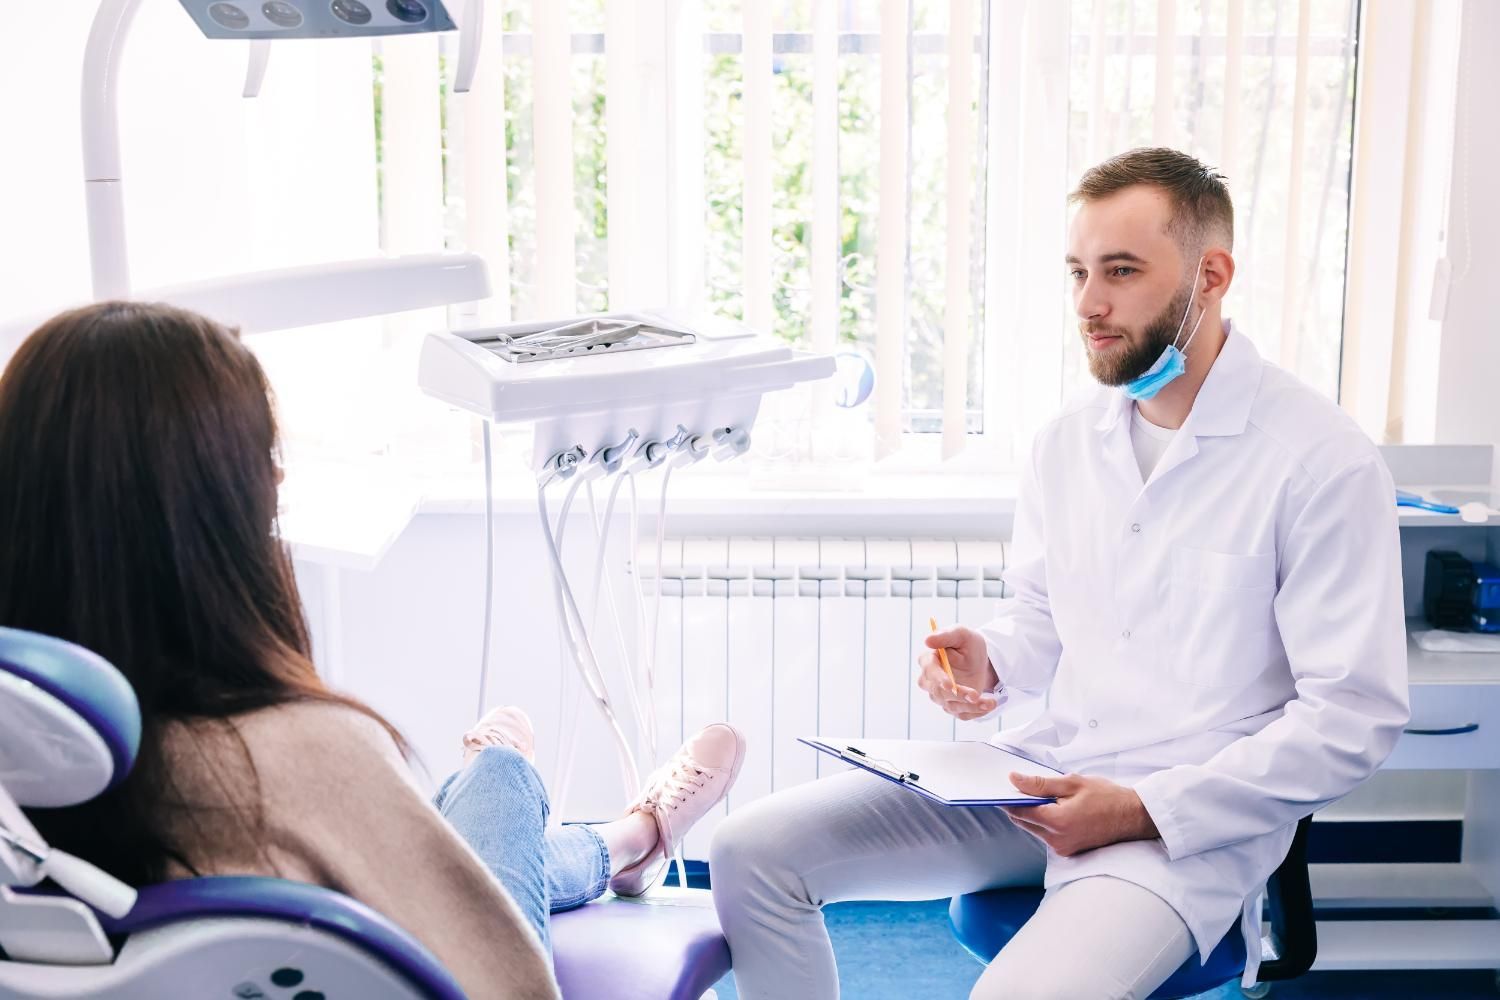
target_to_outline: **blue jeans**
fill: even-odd
[[[550,805],[538,772],[518,751],[508,747],[485,748],[469,765],[447,778],[434,798],[434,805],[510,893],[550,954],[548,914],[576,907],[601,896],[609,884],[610,856],[603,839],[590,826],[576,825],[547,829]]]

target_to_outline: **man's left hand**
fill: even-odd
[[[1012,773],[1009,778],[1016,788],[1027,795],[1056,798],[1056,802],[1037,806],[1002,807],[1013,823],[1038,837],[1060,856],[1067,857],[1118,842],[1158,838],[1159,832],[1135,790],[1103,778],[1072,775],[1053,777],[1030,776]]]

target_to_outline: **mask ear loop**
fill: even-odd
[[[1187,341],[1180,350],[1185,355],[1201,324],[1203,318],[1206,313],[1206,308],[1200,312],[1200,315],[1193,328]]]
[[[1205,259],[1200,257],[1195,273],[1193,289],[1189,302],[1185,308],[1184,315],[1179,324],[1179,329],[1172,346],[1175,348],[1193,301],[1195,296],[1198,280],[1201,276],[1201,270]],[[1196,334],[1206,313],[1206,309],[1202,311],[1191,332],[1187,341],[1180,350],[1185,353]]]

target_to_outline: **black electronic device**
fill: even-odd
[[[1427,621],[1437,628],[1453,630],[1468,630],[1471,611],[1470,596],[1474,582],[1473,564],[1453,550],[1434,550],[1427,553],[1423,589],[1423,606]]]

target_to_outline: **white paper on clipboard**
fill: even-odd
[[[969,806],[1042,804],[1054,800],[1021,793],[1009,780],[1010,773],[1054,777],[1064,772],[1032,758],[1016,748],[985,741],[939,741],[821,737],[801,739],[811,747],[895,782],[944,805]]]

